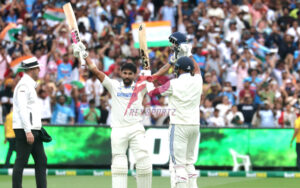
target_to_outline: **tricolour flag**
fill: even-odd
[[[169,39],[168,39],[171,34],[172,30],[170,21],[155,21],[153,22],[145,22],[146,26],[146,32],[147,46],[150,47],[159,47],[170,46]],[[135,48],[139,48],[139,42],[138,31],[140,23],[136,23],[132,24],[132,35],[133,33],[134,46]]]
[[[60,21],[60,22],[64,20],[65,19],[65,15],[63,9],[59,8],[50,8],[46,9],[46,10],[43,15],[43,18],[46,19],[54,21]]]
[[[21,68],[20,67],[21,62],[32,57],[33,56],[22,56],[14,60],[10,63],[10,66],[13,71],[15,74],[19,72],[20,72]]]
[[[22,25],[21,27],[19,27],[14,23],[10,23],[1,31],[0,35],[0,39],[3,40],[14,42],[17,40],[14,36],[14,34],[15,34],[22,30],[23,29]]]

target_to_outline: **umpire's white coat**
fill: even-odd
[[[21,80],[20,80],[15,88],[13,96],[13,129],[23,129],[26,133],[31,131],[32,130],[40,130],[42,125],[41,120],[41,107],[39,104],[37,94],[35,89],[37,85],[37,84],[30,76],[25,73]]]

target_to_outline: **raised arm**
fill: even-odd
[[[105,77],[105,73],[104,73],[97,68],[95,64],[93,64],[93,63],[90,58],[91,57],[88,57],[84,60],[86,60],[86,65],[87,65],[89,70],[101,81],[101,83],[104,81]]]
[[[90,72],[91,71],[101,82],[102,83],[104,81],[105,77],[105,73],[104,73],[97,68],[95,64],[91,61],[90,57],[88,57],[88,51],[87,53],[86,48],[82,42],[80,42],[76,44],[73,43],[72,45],[73,53],[74,57],[79,58],[80,54],[81,54],[84,59],[86,60],[86,64]]]
[[[158,77],[163,75],[166,74],[172,65],[169,63],[167,63],[162,67],[154,74],[153,75],[154,79],[158,78]]]
[[[25,55],[33,56],[33,55],[27,44],[26,45],[25,36],[22,40],[22,48]]]
[[[193,56],[190,56],[190,57],[192,60],[194,64],[194,74],[200,74],[200,72],[201,74],[200,69],[197,63],[194,59]]]

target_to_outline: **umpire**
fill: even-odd
[[[13,188],[22,188],[22,179],[24,167],[28,162],[29,156],[31,153],[35,162],[35,172],[36,182],[37,188],[47,188],[46,173],[46,168],[47,160],[44,149],[42,140],[40,139],[41,129],[41,116],[40,111],[41,107],[39,106],[37,94],[35,89],[37,85],[38,76],[40,70],[37,58],[33,57],[25,60],[21,63],[21,67],[24,69],[25,73],[21,80],[18,83],[14,91],[13,100],[13,104],[14,108],[13,113],[13,128],[15,132],[16,138],[16,149],[17,155],[15,163],[13,170],[13,175],[12,180]]]

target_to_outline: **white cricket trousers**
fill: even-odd
[[[112,128],[111,136],[112,156],[121,154],[122,155],[126,155],[126,152],[128,148],[128,146],[130,147],[134,155],[136,160],[137,160],[141,157],[147,155],[145,156],[149,156],[146,144],[145,135],[145,130],[143,126],[141,125],[135,125],[133,126],[117,128]]]
[[[198,125],[170,125],[169,129],[170,151],[170,163],[171,183],[171,187],[180,187],[176,184],[186,184],[181,187],[197,188],[196,178],[197,180],[197,174],[194,166],[195,146],[199,144],[200,128]]]
[[[151,188],[152,184],[152,165],[150,157],[147,148],[145,137],[145,128],[141,125],[133,125],[133,126],[117,128],[112,128],[111,136],[112,154],[112,167],[111,165],[112,173],[112,188],[127,188],[128,159],[127,160],[126,152],[129,146],[133,153],[136,161],[137,181],[137,188]]]

